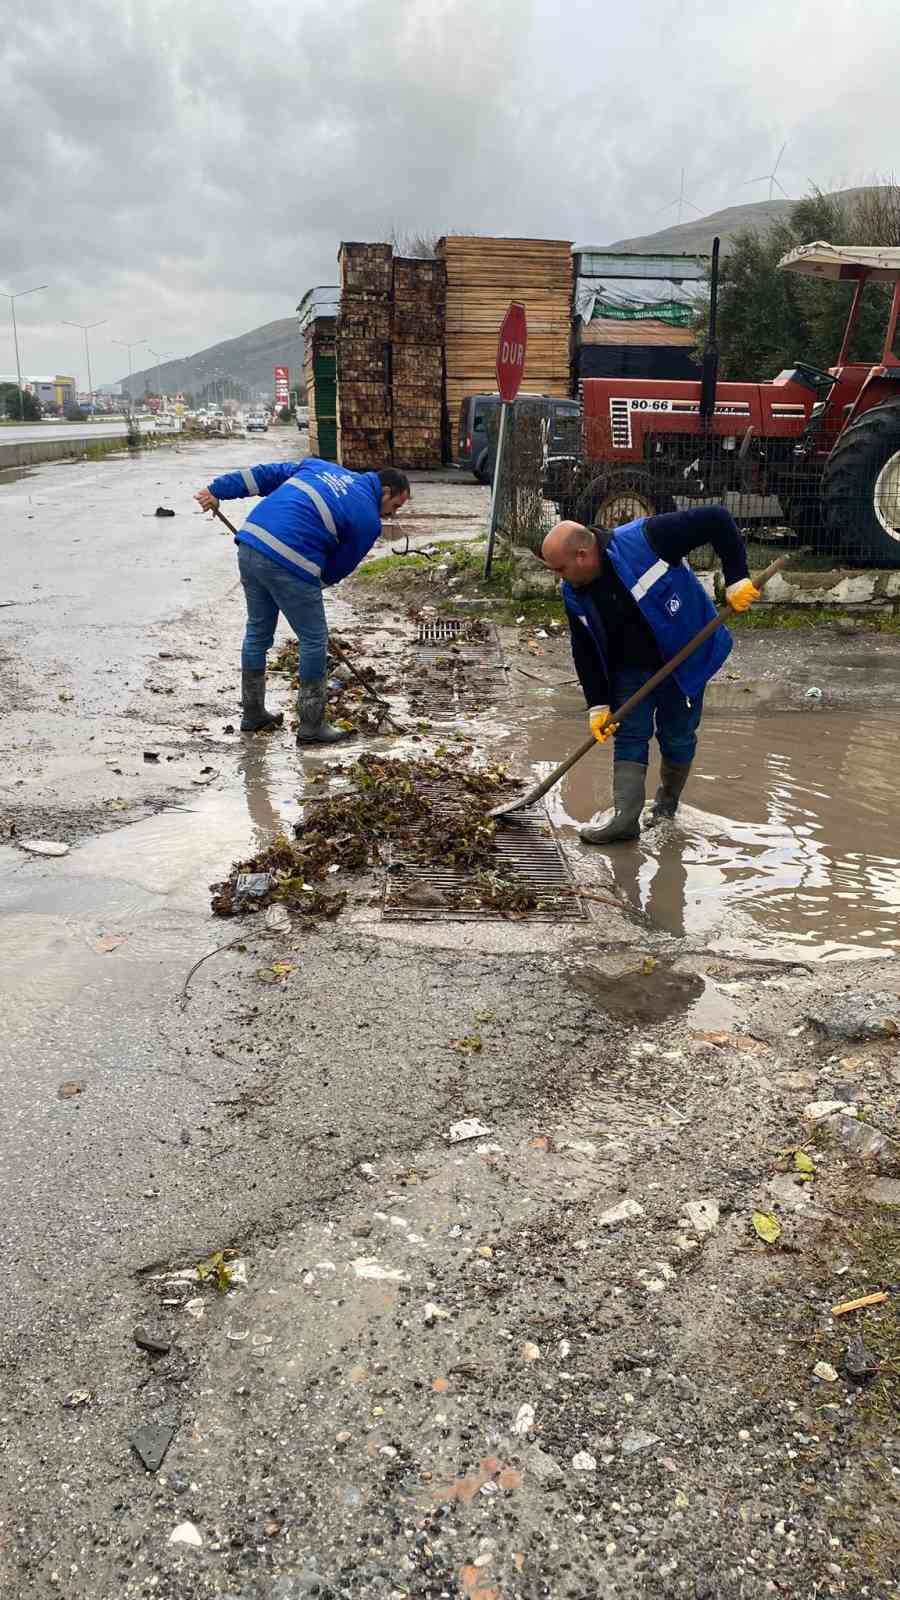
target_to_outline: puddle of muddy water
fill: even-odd
[[[900,841],[897,834],[895,791],[900,739],[897,723],[884,714],[855,711],[738,711],[726,705],[706,710],[697,759],[677,822],[646,830],[640,840],[595,852],[612,869],[618,893],[662,931],[702,938],[712,946],[815,959],[882,954],[900,948]],[[568,690],[551,697],[538,693],[507,748],[513,768],[543,776],[584,738],[584,721],[575,692]],[[600,749],[576,765],[544,802],[564,836],[608,806],[612,758]],[[648,798],[656,784],[658,750],[653,748]]]

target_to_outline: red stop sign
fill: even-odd
[[[518,302],[511,302],[499,331],[496,365],[497,386],[502,400],[510,405],[515,399],[521,383],[524,370],[527,341],[527,323],[525,306]]]

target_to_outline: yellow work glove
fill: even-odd
[[[733,583],[726,588],[726,598],[733,611],[740,613],[749,610],[752,604],[761,598],[761,591],[755,587],[750,579],[746,578]]]
[[[610,720],[610,706],[599,706],[589,708],[589,719],[590,729],[595,739],[601,743],[608,741],[616,732],[618,725]]]

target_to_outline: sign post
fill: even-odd
[[[506,438],[509,410],[516,398],[523,376],[527,343],[527,322],[525,306],[518,302],[511,302],[499,330],[496,364],[497,387],[502,402],[497,445],[497,452],[493,476],[490,521],[484,571],[484,578],[490,577],[499,503],[499,486]]]
[[[289,369],[285,366],[274,366],[274,407],[276,414],[283,407],[290,404],[290,390]]]

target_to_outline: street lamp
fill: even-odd
[[[129,369],[128,410],[130,415],[133,404],[133,397],[131,387],[133,376],[132,353],[133,349],[149,343],[146,339],[133,342],[129,342],[115,339],[110,341],[128,349]]]
[[[63,324],[81,329],[84,336],[88,381],[88,390],[91,420],[93,420],[94,410],[94,396],[90,363],[88,332],[98,326],[105,325],[107,319],[102,319],[92,324],[84,325],[74,321],[63,319]]]
[[[161,359],[168,360],[172,358],[172,353],[159,353],[152,348],[148,346],[152,355],[156,358],[157,368],[158,389],[159,403],[159,413],[161,416],[162,410]]]
[[[21,371],[15,312],[15,300],[31,293],[46,289],[46,285],[32,287],[28,290],[11,293],[4,291],[0,292],[10,303],[15,351],[19,400],[20,422],[24,422],[24,399],[22,385]]]

